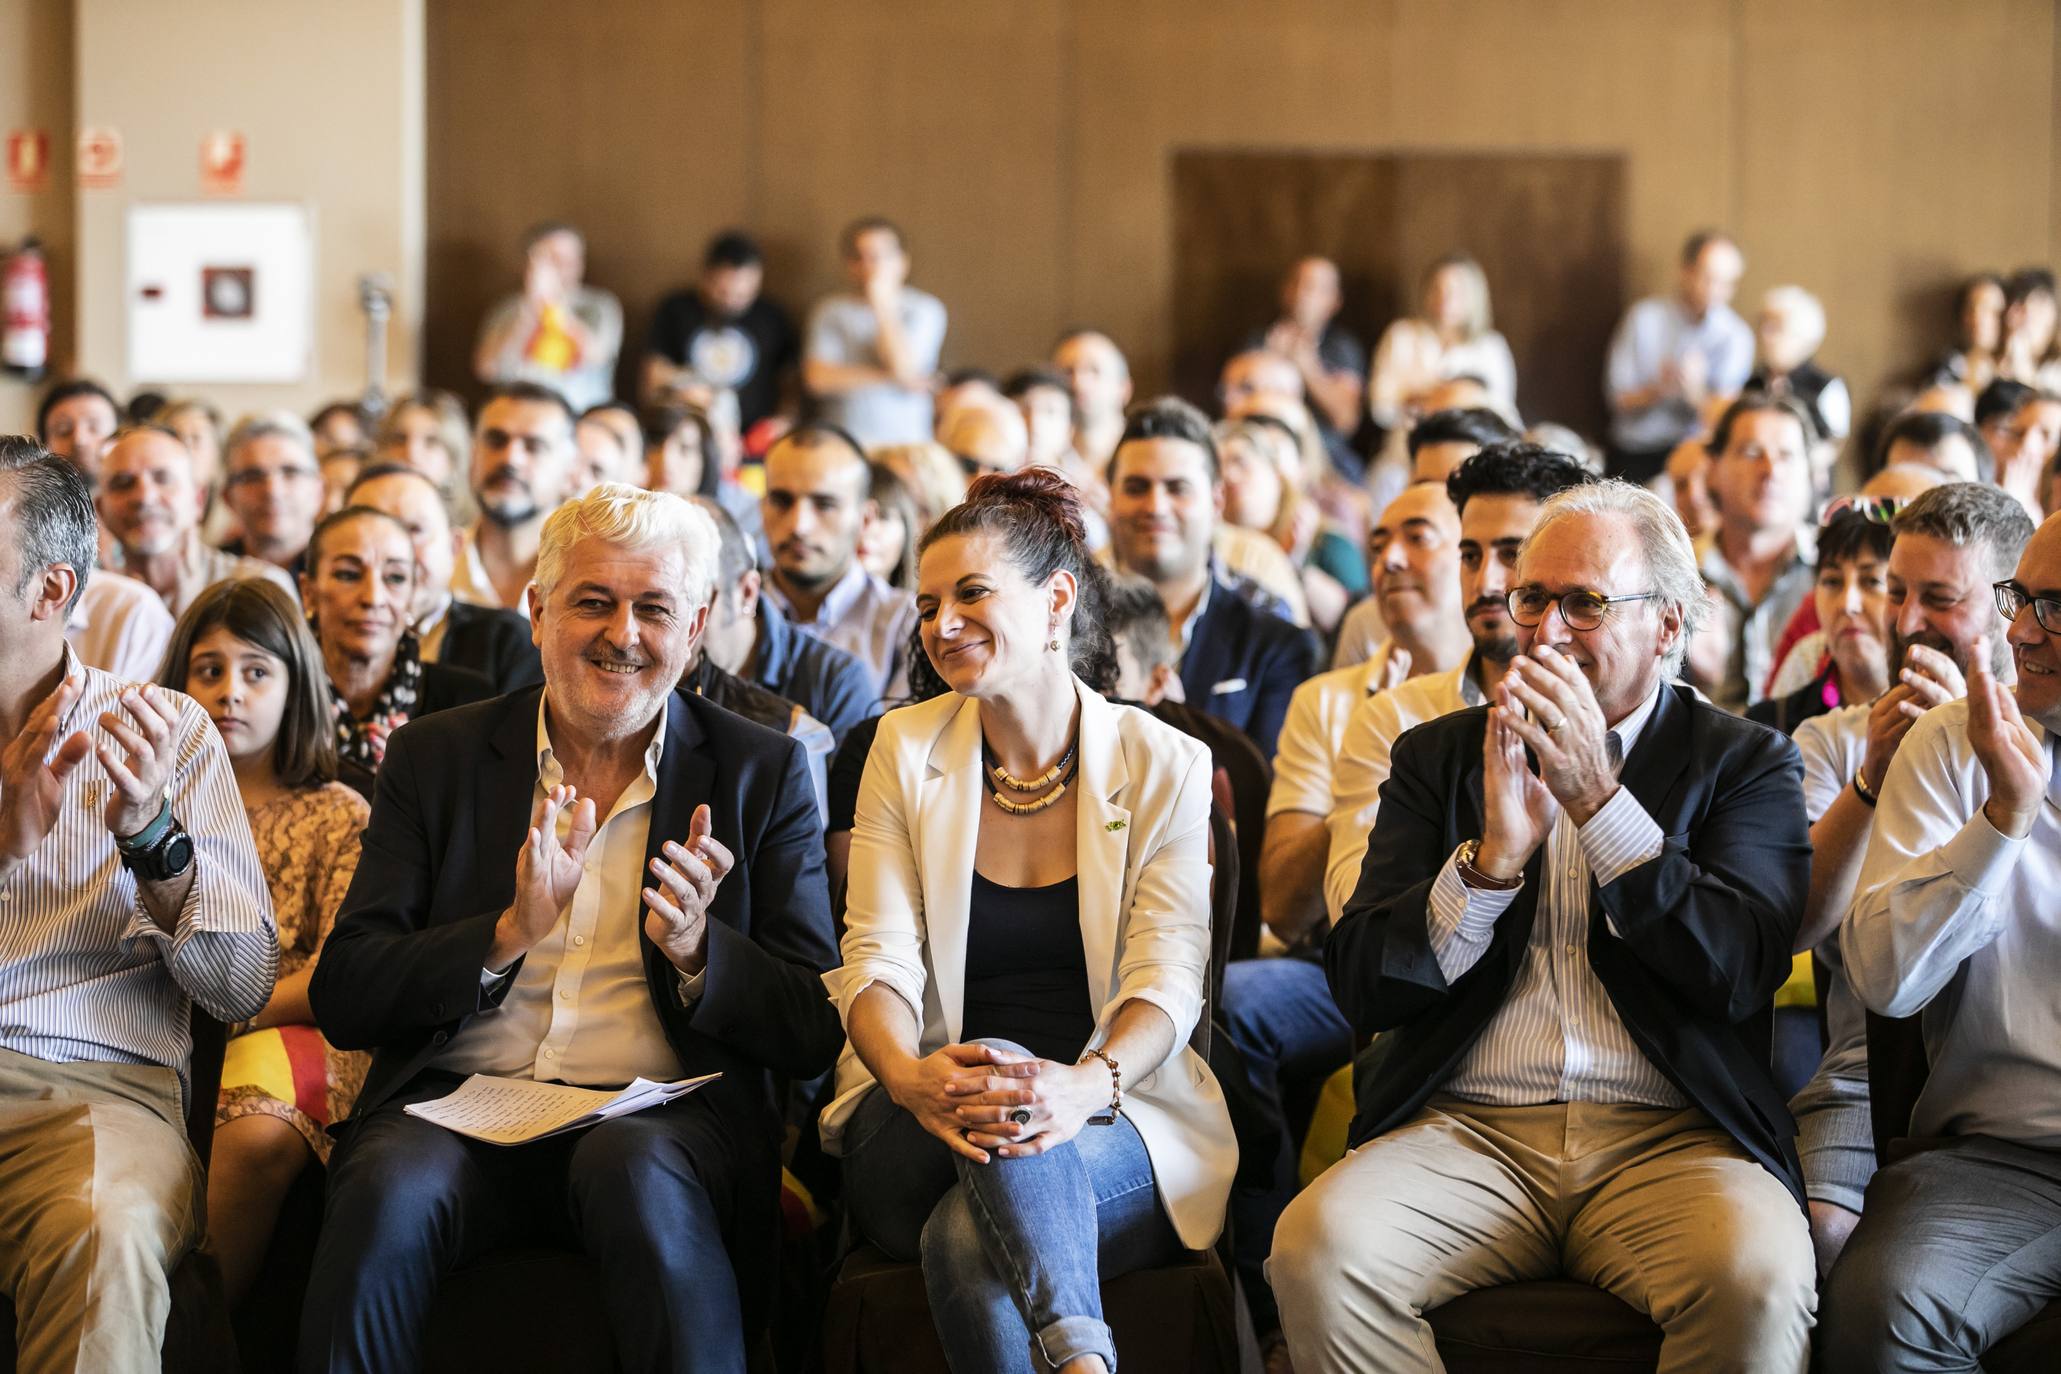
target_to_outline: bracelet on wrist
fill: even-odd
[[[1857,771],[1853,781],[1853,789],[1860,799],[1871,809],[1876,807],[1879,799],[1878,794],[1867,785],[1865,778],[1865,770]]]
[[[1121,1116],[1122,1096],[1122,1084],[1119,1063],[1100,1048],[1089,1048],[1084,1051],[1076,1065],[1085,1064],[1090,1058],[1099,1059],[1108,1069],[1111,1081],[1111,1100],[1105,1112],[1092,1115],[1087,1119],[1087,1124],[1104,1125],[1112,1124]]]

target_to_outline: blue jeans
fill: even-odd
[[[1331,995],[1322,965],[1289,956],[1238,960],[1227,965],[1220,1013],[1227,1033],[1245,1061],[1253,1106],[1268,1118],[1271,1180],[1265,1188],[1242,1183],[1234,1188],[1230,1202],[1234,1259],[1257,1331],[1263,1338],[1279,1325],[1278,1313],[1264,1271],[1276,1223],[1298,1188],[1297,1152],[1307,1121],[1290,1122],[1284,1104],[1284,1079],[1301,1097],[1313,1098],[1327,1077],[1351,1059],[1351,1032]]]
[[[1116,1370],[1116,1351],[1101,1308],[1101,1279],[1168,1262],[1182,1247],[1158,1201],[1150,1160],[1134,1126],[1125,1118],[1109,1126],[1086,1126],[1070,1141],[1040,1155],[975,1164],[953,1152],[878,1087],[862,1100],[850,1123],[845,1163],[847,1210],[859,1232],[895,1260],[920,1261],[936,1332],[952,1369],[963,1374],[1032,1374],[1092,1353]],[[1022,1052],[1007,1041],[983,1042]]]

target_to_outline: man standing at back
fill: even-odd
[[[848,226],[839,239],[845,270],[855,290],[833,295],[817,303],[808,325],[802,377],[823,422],[841,427],[867,446],[922,443],[931,437],[934,417],[931,390],[946,330],[946,309],[937,298],[907,285],[909,259],[900,229],[885,218],[867,217]]]
[[[690,403],[709,409],[714,392],[728,391],[736,395],[738,428],[745,431],[779,409],[783,384],[797,362],[798,340],[789,314],[763,293],[764,265],[760,247],[748,234],[732,230],[715,236],[706,251],[699,281],[692,289],[675,292],[660,302],[649,335],[643,375],[643,394],[647,405]]]
[[[1660,471],[1673,447],[1697,431],[1711,400],[1737,394],[1751,373],[1755,346],[1753,330],[1730,307],[1745,265],[1735,241],[1721,232],[1699,231],[1683,244],[1674,294],[1643,299],[1630,308],[1613,339],[1607,366],[1606,394],[1612,415],[1610,438],[1612,472],[1642,484]]]
[[[867,667],[874,698],[899,696],[903,690],[904,659],[916,616],[913,596],[866,571],[857,558],[858,539],[873,510],[870,467],[851,435],[824,425],[803,425],[778,441],[765,457],[764,536],[773,553],[774,567],[761,592],[793,627],[847,651]]]
[[[1339,268],[1331,259],[1313,255],[1298,259],[1283,277],[1280,300],[1281,316],[1271,325],[1247,336],[1246,350],[1263,349],[1289,359],[1301,375],[1308,400],[1325,433],[1328,445],[1336,435],[1349,441],[1360,422],[1362,396],[1368,372],[1368,356],[1363,342],[1336,321],[1343,301]]]
[[[583,235],[569,223],[549,222],[531,229],[524,239],[525,269],[522,289],[505,297],[484,320],[473,356],[477,379],[495,387],[525,381],[551,387],[578,411],[608,400],[613,395],[615,370],[623,333],[621,305],[612,293],[584,284],[586,245]]]

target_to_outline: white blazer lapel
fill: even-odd
[[[1130,812],[1116,801],[1129,781],[1115,707],[1076,680],[1076,690],[1080,701],[1077,824],[1077,861],[1080,922],[1090,993],[1100,1026],[1117,985],[1115,948],[1133,835]]]
[[[934,740],[921,781],[913,833],[920,837],[919,861],[931,966],[948,1044],[961,1039],[969,902],[982,797],[980,732],[977,702],[967,698]]]

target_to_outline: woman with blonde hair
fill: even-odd
[[[969,479],[957,458],[943,445],[933,442],[879,446],[868,453],[871,461],[892,471],[901,478],[914,502],[922,530],[926,530],[946,512],[965,499]]]
[[[1256,413],[1217,425],[1224,499],[1223,523],[1264,534],[1285,554],[1295,570],[1311,622],[1329,635],[1351,603],[1369,590],[1369,570],[1354,541],[1342,533],[1307,491],[1302,447],[1294,428],[1276,416]]]
[[[403,463],[429,476],[442,495],[454,524],[465,525],[477,516],[470,496],[470,423],[463,403],[451,392],[427,388],[399,399],[382,419],[376,438],[376,455],[379,460]]]
[[[1417,400],[1440,382],[1459,377],[1474,377],[1484,385],[1496,410],[1515,416],[1516,368],[1507,340],[1493,328],[1488,282],[1481,266],[1468,255],[1456,252],[1436,260],[1423,276],[1421,316],[1398,319],[1382,334],[1372,366],[1368,391],[1370,413],[1377,424],[1388,430],[1406,427],[1419,411]]]

